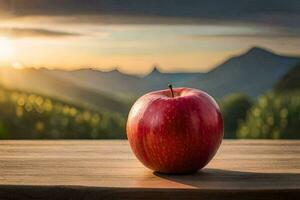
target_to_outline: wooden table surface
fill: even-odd
[[[195,174],[189,175],[165,175],[152,172],[139,163],[131,152],[127,141],[123,140],[81,141],[59,141],[0,141],[0,199],[130,199],[134,198],[139,199],[233,199],[300,199],[300,141],[278,140],[274,141],[258,140],[225,140],[214,159],[202,170]]]

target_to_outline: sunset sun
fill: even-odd
[[[13,42],[8,38],[4,37],[0,37],[0,59],[3,60],[8,59],[12,57],[14,53],[14,49]]]

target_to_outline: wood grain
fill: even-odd
[[[191,175],[166,175],[153,172],[147,169],[138,162],[130,151],[127,141],[115,140],[89,141],[0,141],[0,199],[121,199],[200,199],[298,199],[300,194],[300,141],[292,141],[284,140],[280,141],[252,140],[225,140],[216,156],[205,169]]]

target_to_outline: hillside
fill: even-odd
[[[58,76],[54,76],[50,74],[46,71],[42,69],[26,69],[18,70],[11,68],[0,68],[0,83],[6,87],[14,89],[19,89],[39,93],[43,95],[51,96],[77,104],[82,104],[95,108],[99,108],[104,109],[115,112],[126,113],[128,109],[128,105],[116,98],[109,94],[103,92],[97,91],[92,88],[84,87],[80,83],[76,84]]]
[[[230,93],[241,92],[254,97],[268,90],[272,89],[278,80],[300,60],[299,58],[278,55],[264,49],[255,47],[246,52],[246,53],[239,56],[233,57],[228,60],[203,76],[197,78],[187,82],[187,86],[200,88],[206,91],[216,97],[222,97]]]
[[[300,90],[300,64],[297,64],[297,65],[286,73],[277,83],[275,87],[275,90],[280,92],[283,91]]]
[[[124,125],[125,121],[124,117],[116,113],[90,109],[53,98],[38,94],[19,90],[13,90],[7,89],[1,86],[0,89],[0,139],[72,139],[121,138],[125,138],[124,131]]]
[[[125,74],[121,72],[116,69],[111,71],[105,72],[93,69],[83,69],[71,71],[59,70],[55,70],[41,69],[45,73],[71,82],[74,84],[79,84],[88,88],[90,88],[96,91],[109,93],[118,97],[122,96],[122,94],[131,95],[141,95],[146,92],[161,89],[165,89],[169,83],[176,83],[176,85],[180,85],[192,78],[200,76],[201,73],[164,73],[159,70],[157,66],[154,66],[152,71],[148,74],[142,77],[131,75]]]
[[[171,83],[175,86],[179,87],[183,85],[189,80],[197,77],[201,77],[203,73],[185,73],[181,72],[173,73],[165,73],[161,72],[157,66],[154,66],[152,71],[147,75],[143,77],[143,81],[147,83],[147,88],[146,88],[141,92],[146,92],[148,91],[166,89],[167,85]]]
[[[83,86],[83,87],[91,89],[95,91],[103,93],[103,92],[108,93],[116,97],[123,96],[119,94],[135,95],[135,91],[141,91],[146,86],[140,77],[133,76],[121,73],[117,70],[107,71],[109,72],[103,72],[98,70],[90,69],[81,69],[72,71],[58,70],[54,70],[42,69],[43,73],[65,80],[74,84]]]

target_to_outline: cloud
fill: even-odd
[[[300,37],[300,33],[290,33],[284,32],[282,33],[278,32],[276,33],[268,33],[262,34],[258,33],[252,34],[234,34],[236,33],[228,34],[219,34],[211,35],[195,34],[179,36],[178,38],[180,39],[187,40],[195,40],[212,39],[214,40],[218,38],[239,38],[239,39],[243,38],[247,39],[248,38],[254,38],[252,39],[259,38],[273,39],[280,38],[298,38]]]
[[[262,26],[272,30],[265,33],[259,33],[245,32],[224,33],[205,35],[188,35],[181,37],[187,39],[199,39],[211,37],[267,37],[271,38],[282,37],[299,37],[300,17],[300,0],[289,0],[285,1],[281,0],[228,0],[224,1],[216,0],[162,0],[158,1],[140,0],[41,0],[16,0],[12,1],[0,0],[0,20],[13,19],[20,21],[27,19],[30,23],[39,22],[49,22],[55,24],[90,24],[94,25],[113,24],[144,24],[191,25],[204,25],[211,24],[229,26],[234,26],[255,27]],[[34,36],[53,37],[74,36],[79,34],[38,29],[32,30],[16,30],[16,36]]]
[[[14,28],[0,27],[0,35],[15,38],[37,37],[45,37],[50,38],[65,37],[76,36],[80,36],[80,34],[68,32],[58,31],[44,29],[30,28]]]
[[[273,39],[282,38],[300,38],[300,28],[282,27],[268,27],[260,25],[250,26],[252,25],[244,26],[203,26],[199,29],[193,33],[187,33],[177,36],[177,39],[190,40],[203,40],[212,39],[214,40],[220,38],[220,39],[225,38],[230,39],[228,38],[233,38],[233,39],[237,38],[241,39],[254,38],[252,39],[259,38]]]
[[[272,26],[294,26],[300,24],[300,0],[290,0],[286,1],[280,0],[253,0],[249,1],[241,0],[228,0],[224,1],[216,0],[162,0],[158,1],[140,0],[122,0],[118,1],[114,0],[13,0],[15,1],[0,0],[0,7],[4,14],[9,17],[40,16],[56,17],[61,16],[80,22],[107,23],[113,24],[124,23],[137,24],[141,23],[145,24],[178,23],[183,24],[187,23],[191,24],[206,23],[257,23]]]

